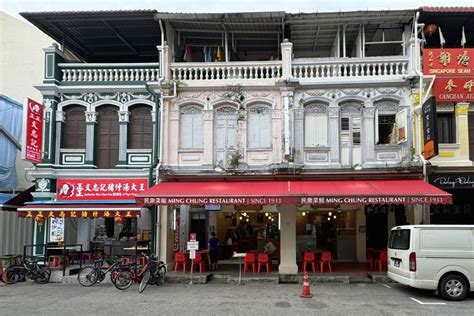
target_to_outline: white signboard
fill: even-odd
[[[199,242],[197,241],[188,241],[187,244],[187,250],[199,250]]]
[[[190,250],[190,253],[189,258],[191,259],[195,259],[196,255],[196,250]]]

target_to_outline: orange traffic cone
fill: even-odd
[[[307,274],[305,274],[304,277],[303,282],[303,286],[302,291],[300,297],[303,298],[312,298],[313,296],[311,293],[310,287],[309,284],[309,278]]]

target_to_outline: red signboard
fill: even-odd
[[[190,233],[190,241],[196,241],[196,236],[197,238],[196,234],[197,233]]]
[[[97,200],[133,200],[136,194],[143,193],[148,187],[148,179],[57,179],[56,199],[59,201],[64,201]]]
[[[131,218],[140,216],[140,211],[18,211],[18,217],[33,218],[41,217],[46,218]]]
[[[465,102],[474,101],[474,76],[470,77],[456,77],[436,78],[433,89],[433,95],[435,95],[438,102]]]
[[[41,163],[42,157],[42,147],[43,119],[43,105],[29,98],[28,98],[24,107],[23,120],[23,133],[22,156],[23,159],[28,160],[34,163]]]
[[[437,75],[437,77],[445,77],[447,76],[452,77],[463,76],[468,77],[466,76],[474,77],[474,48],[458,48],[456,49],[424,49],[423,54],[423,73],[427,75]]]

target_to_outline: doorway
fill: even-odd
[[[371,206],[366,206],[365,210],[366,216],[366,247],[369,249],[383,249],[387,247],[388,235],[388,205],[375,205]]]
[[[98,108],[98,118],[96,126],[96,164],[98,169],[108,169],[115,168],[118,161],[119,141],[118,107],[111,105],[105,105]]]
[[[206,213],[204,212],[191,212],[191,217],[190,234],[195,232],[196,236],[196,239],[199,243],[199,250],[206,249],[207,247],[207,236]],[[189,238],[189,236],[186,237]]]
[[[229,167],[229,164],[232,160],[233,155],[237,152],[237,121],[238,115],[236,109],[231,107],[223,107],[218,109],[217,108],[215,123],[215,165],[220,166],[224,168]]]
[[[341,132],[340,136],[341,142],[341,162],[342,166],[347,167],[351,167],[358,164],[361,164],[361,119],[360,115],[347,115],[342,117],[341,118]]]

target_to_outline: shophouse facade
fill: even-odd
[[[296,275],[299,254],[307,248],[324,248],[331,251],[335,260],[365,263],[367,248],[384,248],[390,227],[398,224],[422,222],[424,217],[420,204],[448,203],[450,196],[423,183],[423,164],[413,153],[414,132],[412,123],[417,73],[418,40],[413,29],[414,10],[289,14],[282,12],[215,14],[170,14],[151,11],[23,13],[24,17],[57,40],[63,39],[63,49],[52,47],[45,49],[45,79],[39,87],[47,115],[45,131],[45,158],[30,174],[36,178],[35,200],[48,204],[78,204],[77,200],[63,201],[62,184],[83,181],[145,178],[158,185],[145,192],[136,192],[137,208],[157,206],[156,218],[151,218],[146,227],[155,232],[157,252],[169,264],[175,251],[184,249],[189,233],[196,233],[201,247],[206,247],[209,234],[214,230],[224,246],[231,239],[231,250],[242,252],[252,249],[272,251],[278,259],[280,275]],[[97,224],[87,221],[86,235],[90,239]],[[91,199],[95,207],[107,208],[107,201]],[[38,216],[39,207],[29,205],[30,216]],[[150,211],[141,209],[142,216]]]
[[[425,100],[432,96],[436,97],[437,131],[436,139],[439,144],[439,154],[430,160],[428,170],[430,183],[453,194],[453,205],[432,205],[430,215],[431,223],[438,224],[474,224],[474,216],[472,195],[474,174],[472,162],[474,158],[474,121],[472,85],[474,78],[474,29],[471,22],[474,17],[474,8],[421,7],[417,21],[423,34],[421,38],[424,42],[421,59],[425,86],[424,90]],[[443,56],[450,58],[443,60]]]

